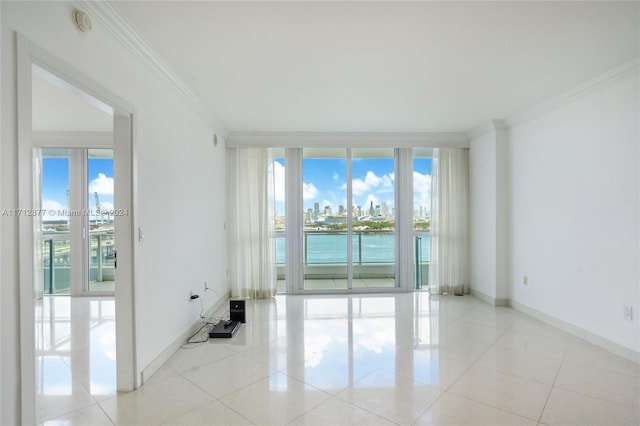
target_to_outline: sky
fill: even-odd
[[[337,214],[340,205],[347,206],[346,177],[346,159],[320,159],[304,158],[303,163],[303,210],[314,209],[314,203],[319,201],[321,213],[325,206],[331,206],[333,214]],[[374,207],[386,202],[390,210],[394,207],[394,160],[390,158],[380,159],[368,159],[354,159],[352,165],[352,178],[353,204],[367,211],[372,201]],[[431,174],[431,159],[414,159],[414,211],[422,206],[430,212]],[[284,159],[278,159],[274,161],[273,167],[276,190],[276,210],[283,215],[285,194],[284,188],[285,164]]]
[[[346,159],[319,159],[305,158],[303,162],[303,202],[304,210],[313,209],[315,202],[319,202],[321,213],[325,206],[331,206],[333,213],[337,214],[340,205],[347,206],[346,173]],[[394,160],[390,158],[376,159],[352,159],[352,176],[353,204],[367,211],[371,203],[376,206],[386,202],[390,210],[394,208]],[[59,210],[68,209],[67,192],[69,185],[69,162],[67,158],[43,158],[42,201],[42,208],[48,210]],[[89,209],[95,210],[95,192],[97,192],[103,210],[113,209],[113,190],[114,176],[112,159],[100,159],[88,158],[88,174],[89,182],[88,191]],[[414,159],[413,183],[414,187],[414,211],[422,206],[430,212],[431,172],[431,159]],[[284,214],[284,187],[285,165],[284,159],[276,159],[273,165],[276,189],[276,208],[279,214]]]
[[[42,161],[42,208],[48,211],[68,210],[67,191],[69,187],[69,159],[62,157],[49,158],[45,157]],[[110,210],[114,208],[114,175],[112,159],[98,159],[88,158],[88,177],[89,183],[87,192],[90,210],[95,210],[96,205],[94,192],[98,193],[100,203],[102,210]],[[44,219],[55,220],[55,216],[47,214]]]

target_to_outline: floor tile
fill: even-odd
[[[99,402],[100,405],[115,424],[124,425],[159,424],[181,415],[212,401],[213,398],[183,377],[175,377],[162,380],[151,380],[135,392],[121,393],[112,398]]]
[[[65,415],[74,411],[94,405],[96,401],[90,394],[82,383],[76,379],[72,379],[69,372],[69,380],[53,383],[41,389],[37,397],[37,421],[40,422],[53,419]]]
[[[396,374],[403,377],[412,379],[418,382],[430,385],[444,390],[448,388],[472,365],[469,363],[447,358],[440,356],[437,349],[429,350],[406,350],[401,350],[397,358],[396,362],[380,367],[384,371]]]
[[[474,324],[461,319],[457,319],[443,327],[439,332],[443,337],[482,342],[494,343],[505,331],[494,327]]]
[[[282,370],[304,361],[305,353],[296,349],[295,344],[292,344],[290,337],[282,337],[274,341],[270,341],[261,345],[244,350],[240,353],[256,361],[264,364],[275,370]]]
[[[578,426],[589,425],[611,425],[624,426],[622,425],[636,426],[640,424],[640,410],[574,392],[558,388],[554,388],[552,391],[542,416],[541,421],[549,425],[574,425]]]
[[[183,374],[215,361],[237,354],[237,352],[225,346],[214,341],[209,341],[204,343],[189,347],[188,349],[182,348],[177,351],[164,365],[171,368],[177,372]]]
[[[482,355],[475,365],[499,371],[505,373],[540,382],[550,385],[554,383],[562,361],[557,359],[547,358],[536,354],[498,347],[494,346]]]
[[[612,372],[638,377],[640,378],[640,364],[630,361],[610,352],[584,341],[578,339],[574,339],[567,350],[566,356],[566,360],[572,362],[598,368]]]
[[[375,370],[375,367],[364,364],[354,363],[352,358],[344,356],[340,354],[328,353],[323,353],[315,357],[287,368],[283,372],[288,375],[331,394],[336,394],[363,377]]]
[[[399,424],[411,424],[442,394],[442,390],[410,379],[378,370],[358,381],[343,391],[337,394],[336,397]]]
[[[397,294],[345,295],[281,295],[265,300],[246,299],[247,321],[234,338],[214,340],[178,351],[134,392],[115,393],[115,314],[113,298],[46,297],[38,306],[36,318],[38,369],[37,419],[48,424],[144,425],[161,424],[310,424],[335,425],[418,424],[548,425],[593,424],[639,424],[640,366],[510,308],[490,306],[471,296],[459,297],[416,292]],[[229,306],[222,306],[215,315],[228,318]],[[379,285],[359,278],[357,285]]]
[[[491,342],[485,342],[468,340],[442,335],[438,337],[442,340],[433,340],[431,346],[436,349],[442,357],[453,359],[467,363],[471,363],[476,361],[492,344]]]
[[[329,398],[329,394],[305,384],[293,378],[282,373],[275,373],[267,378],[224,397],[220,401],[246,418],[257,424],[286,424]]]
[[[640,406],[640,379],[636,377],[610,372],[596,368],[586,366],[565,361],[561,368],[555,383],[557,387],[566,389],[605,400],[638,409]]]
[[[570,334],[559,329],[551,325],[531,317],[526,316],[522,316],[519,320],[514,323],[509,330],[519,333],[525,333],[537,335],[543,337],[569,342],[574,338]]]
[[[327,400],[313,409],[289,423],[291,425],[302,426],[355,425],[383,426],[394,425],[395,423],[334,397],[332,397]]]
[[[113,426],[114,424],[97,403],[92,405],[58,417],[54,420],[46,421],[41,425],[45,426],[84,426],[88,425],[95,426]]]
[[[507,330],[504,334],[499,337],[495,343],[497,347],[507,348],[544,356],[548,358],[554,358],[560,360],[564,359],[566,353],[570,343],[567,339],[550,336],[543,336],[534,333],[521,331]]]
[[[544,407],[545,402],[552,386],[488,369],[473,366],[448,390],[452,393],[478,401],[537,421]]]
[[[184,373],[184,377],[214,397],[218,398],[232,393],[248,385],[259,381],[267,377],[274,372],[266,365],[241,354],[237,354]]]
[[[239,426],[250,425],[254,424],[230,408],[217,401],[213,401],[205,405],[191,410],[186,413],[163,424],[169,426],[183,426],[188,425],[197,426],[222,425],[235,425]]]
[[[514,426],[535,426],[537,422],[497,408],[489,405],[458,396],[450,393],[445,393],[416,421],[415,425],[469,425]]]

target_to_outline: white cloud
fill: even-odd
[[[382,179],[383,178],[376,176],[375,172],[369,171],[368,171],[365,177],[365,183],[371,187],[375,187],[379,185],[381,183]]]
[[[332,177],[334,181],[338,181],[339,180],[339,176],[337,172],[334,172]]]
[[[414,171],[413,175],[414,197],[414,203],[415,207],[423,206],[427,208],[427,211],[430,211],[431,199],[431,175],[427,174],[423,174]]]
[[[67,217],[63,214],[58,215],[58,212],[65,210],[68,210],[68,207],[54,200],[46,199],[42,201],[42,207],[46,212],[44,220],[56,220],[57,217]]]
[[[97,178],[93,180],[89,183],[89,192],[92,194],[96,192],[100,195],[114,195],[114,177],[109,177],[102,173],[99,173]]]
[[[361,195],[370,190],[370,187],[363,180],[359,179],[354,179],[352,183],[352,190],[353,194],[357,196]]]
[[[391,192],[393,189],[394,177],[394,173],[378,176],[372,171],[368,171],[365,176],[364,180],[359,178],[353,179],[352,186],[353,194],[356,196],[362,195],[367,192],[371,191],[375,191],[379,193],[386,192]]]
[[[277,161],[273,161],[269,167],[268,174],[273,174],[274,180],[275,192],[274,196],[276,201],[285,201],[285,166]]]
[[[303,199],[307,200],[309,199],[313,199],[317,196],[318,192],[318,190],[313,183],[304,183],[303,181]]]

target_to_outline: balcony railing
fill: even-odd
[[[70,233],[45,233],[43,241],[43,273],[44,293],[51,294],[69,292],[71,281],[71,250]],[[95,282],[114,281],[114,260],[113,232],[91,233],[89,249],[90,256],[89,261],[89,282]]]
[[[346,231],[314,230],[304,230],[303,235],[303,261],[306,271],[313,271],[312,275],[315,279],[332,278],[345,273],[348,260],[347,251],[347,241],[348,235]],[[354,271],[362,278],[392,277],[394,273],[395,257],[395,233],[391,231],[358,230],[352,232],[352,247]],[[430,239],[428,231],[415,231],[414,249],[415,281],[416,288],[422,288],[428,284],[428,273],[430,253]],[[279,267],[279,279],[284,279],[285,251],[285,234],[283,230],[275,233],[276,241],[276,256]]]

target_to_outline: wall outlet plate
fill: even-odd
[[[632,321],[633,319],[633,306],[627,305],[623,305],[624,315],[624,319],[627,320]]]

